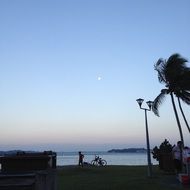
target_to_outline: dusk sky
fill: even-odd
[[[159,58],[167,58],[174,53],[179,53],[190,61],[190,0],[184,0],[59,0],[0,0],[0,150],[20,149],[29,150],[50,150],[61,151],[94,150],[107,150],[113,148],[146,147],[144,112],[139,109],[136,99],[140,97],[146,100],[153,100],[165,85],[159,84],[154,65]],[[169,95],[160,108],[160,117],[155,116],[152,112],[148,112],[148,118],[150,141],[151,148],[162,143],[166,137],[173,144],[180,139],[179,133]],[[183,121],[182,126],[186,145],[190,147],[190,136]],[[188,121],[190,122],[190,107],[182,103]]]

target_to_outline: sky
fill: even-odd
[[[190,26],[189,22],[190,16],[190,0],[184,0],[59,0],[0,0],[0,132],[0,150],[10,150],[14,149],[35,150],[71,151],[86,150],[108,150],[114,148],[146,147],[144,111],[139,109],[136,99],[141,97],[146,101],[153,100],[160,92],[164,85],[159,83],[154,65],[159,58],[167,58],[175,52],[190,60]],[[152,112],[148,112],[148,123],[151,149],[167,139],[174,145],[180,138],[170,98],[168,96],[160,109],[160,117],[155,116]],[[186,145],[190,145],[190,137],[183,121],[181,121]],[[188,120],[190,113],[189,106],[182,104]],[[144,102],[143,107],[147,108]]]

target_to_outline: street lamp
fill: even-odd
[[[149,108],[150,109],[144,108],[142,108],[142,104],[144,100],[144,99],[139,98],[139,99],[136,100],[139,105],[140,109],[144,110],[145,112],[145,120],[146,132],[146,136],[147,150],[147,154],[148,170],[148,177],[152,177],[152,166],[151,162],[150,147],[149,139],[148,126],[147,115],[147,111],[151,111],[152,106],[153,102],[152,101],[148,101],[146,102]]]

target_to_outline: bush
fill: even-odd
[[[153,148],[152,155],[153,153],[153,158],[157,160],[158,162],[159,160],[159,168],[162,170],[169,172],[173,172],[174,169],[172,155],[172,150],[173,146],[171,145],[167,139],[166,139],[160,144],[159,149],[157,146]]]
[[[156,146],[154,147],[152,152],[153,156],[153,158],[157,160],[158,162],[160,159],[160,155],[165,153],[168,154],[166,153],[171,153],[172,151],[173,146],[171,145],[167,139],[166,139],[160,144],[159,148]]]

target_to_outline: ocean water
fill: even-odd
[[[99,152],[82,152],[84,155],[84,161],[89,163],[94,159],[95,155],[100,156],[101,158],[106,160],[108,165],[147,165],[147,154],[145,153],[117,153]],[[77,165],[78,163],[78,153],[76,152],[61,152],[63,153],[58,153],[57,158],[57,165],[60,166],[73,165]],[[154,159],[152,158],[152,154],[151,156],[151,162],[153,165],[157,165],[159,163]]]

